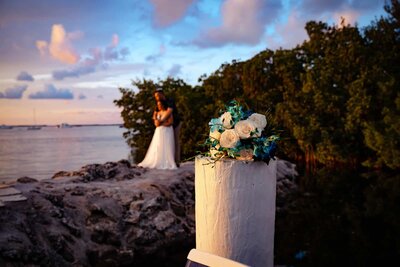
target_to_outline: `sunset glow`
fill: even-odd
[[[120,98],[119,87],[131,87],[131,79],[163,79],[169,76],[178,77],[193,85],[201,75],[213,73],[221,64],[235,60],[246,60],[265,49],[292,48],[307,39],[304,24],[311,20],[319,20],[338,25],[343,17],[348,24],[367,25],[375,18],[383,14],[384,1],[329,1],[326,5],[323,1],[309,0],[298,1],[282,0],[223,0],[219,1],[177,0],[164,1],[160,0],[127,0],[115,2],[105,1],[66,2],[62,1],[17,1],[8,0],[0,2],[0,55],[0,125],[43,124],[59,124],[64,122],[73,124],[110,123],[121,123],[120,110],[113,104],[113,100]]]

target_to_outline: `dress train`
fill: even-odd
[[[137,165],[146,168],[165,169],[177,169],[177,167],[174,158],[175,147],[174,140],[174,131],[172,126],[160,126],[156,128],[152,140],[148,149],[145,157],[143,161]]]

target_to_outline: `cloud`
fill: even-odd
[[[168,71],[168,75],[172,77],[176,76],[181,73],[181,70],[182,66],[178,64],[174,64]]]
[[[33,76],[28,73],[25,71],[21,71],[19,75],[16,78],[17,81],[34,81],[34,80]]]
[[[349,10],[353,10],[354,13],[355,10],[362,11],[372,10],[383,6],[386,0],[327,0],[323,1],[319,0],[303,0],[300,7],[305,14],[316,14],[320,15],[322,13],[336,13],[342,11]]]
[[[161,57],[165,54],[166,50],[166,47],[164,45],[160,45],[159,50],[159,52],[155,54],[147,56],[146,59],[146,61],[154,63]]]
[[[47,84],[44,89],[45,90],[30,94],[29,97],[31,99],[72,99],[74,98],[72,92],[68,89],[57,89],[55,86],[51,84]]]
[[[343,18],[345,26],[349,24],[354,25],[356,22],[364,13],[383,5],[384,0],[329,0],[325,1],[315,0],[305,0],[301,2],[299,1],[290,0],[287,18],[288,20],[274,24],[274,30],[268,33],[266,38],[267,46],[271,49],[276,49],[281,47],[288,48],[292,48],[308,39],[307,33],[304,28],[307,21],[330,21],[341,27],[341,23]]]
[[[120,52],[120,53],[122,57],[123,58],[129,54],[130,52],[128,47],[125,47],[121,49]]]
[[[119,44],[119,36],[117,34],[113,34],[112,39],[112,43],[111,41],[110,47],[116,48],[115,47]]]
[[[84,37],[84,33],[81,31],[73,31],[75,32],[71,32],[67,33],[67,39],[71,41],[76,40],[78,40]]]
[[[229,43],[244,44],[254,45],[259,43],[263,35],[267,23],[273,22],[278,16],[279,12],[282,8],[282,3],[278,0],[249,0],[245,1],[241,0],[226,0],[223,4],[221,9],[222,25],[218,27],[208,29],[196,39],[193,43],[198,46],[203,47],[218,47],[223,46]]]
[[[48,51],[48,45],[46,41],[38,40],[40,41],[36,41],[36,46],[42,56],[46,55]]]
[[[386,2],[385,0],[352,0],[354,1],[349,1],[351,2],[351,6],[356,9],[367,10],[372,10],[374,9],[383,7]],[[388,0],[387,2],[389,2]]]
[[[64,78],[73,77],[78,78],[83,75],[89,74],[94,72],[100,68],[106,68],[109,62],[122,60],[129,54],[129,50],[126,46],[118,51],[117,47],[119,43],[119,37],[115,33],[112,37],[111,43],[103,49],[98,47],[89,49],[89,56],[82,60],[73,68],[69,69],[59,70],[53,71],[52,75],[55,80],[63,80]]]
[[[64,63],[73,64],[77,63],[80,59],[80,55],[76,52],[72,45],[71,40],[76,39],[82,35],[82,33],[71,33],[67,34],[62,24],[54,24],[52,27],[51,40],[49,44],[45,41],[41,40],[36,41],[36,46],[42,55],[43,55],[49,52],[52,57]]]
[[[154,23],[156,27],[167,27],[173,24],[181,19],[186,13],[188,9],[196,0],[168,0],[170,1],[162,0],[150,0],[150,1],[154,7]]]
[[[319,0],[303,0],[302,5],[302,9],[310,13],[317,14],[322,12],[333,11],[340,9],[340,8],[346,4],[347,4],[348,0],[327,0],[323,1]]]
[[[349,25],[354,25],[360,15],[360,13],[354,10],[348,9],[350,10],[344,10],[335,12],[333,15],[334,20],[337,25],[341,26],[343,19],[344,25],[351,24]]]
[[[150,76],[152,73],[147,69],[146,68],[143,72],[143,75],[146,76]]]
[[[269,49],[279,49],[280,47],[289,48],[294,47],[302,42],[308,38],[307,33],[305,29],[305,25],[307,20],[301,13],[296,10],[292,10],[292,11],[288,16],[287,23],[277,24],[273,34],[268,34],[266,39],[267,45]]]
[[[111,44],[108,45],[105,49],[104,54],[104,58],[106,61],[109,60],[116,60],[120,59],[120,51],[116,50],[115,48],[118,46],[119,42],[119,37],[117,34],[113,34]]]
[[[83,75],[95,72],[96,69],[95,66],[79,66],[70,70],[61,70],[53,71],[52,75],[55,80],[62,80],[65,78],[69,77],[73,77],[77,78]]]
[[[88,98],[85,96],[87,95],[85,95],[81,93],[80,95],[79,93],[78,99],[81,100]]]
[[[21,85],[6,89],[4,93],[0,92],[0,100],[1,98],[12,99],[21,99],[23,94],[27,88],[29,86],[25,85]]]

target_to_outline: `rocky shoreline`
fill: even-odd
[[[124,161],[88,165],[75,172],[57,172],[52,179],[39,181],[28,177],[20,178],[12,187],[19,192],[27,200],[7,202],[0,209],[0,266],[180,266],[184,266],[188,252],[195,246],[194,183],[194,162],[184,162],[178,170],[152,170],[140,168]],[[297,188],[286,172],[280,173],[278,167],[277,198],[277,213],[282,207],[286,194]]]

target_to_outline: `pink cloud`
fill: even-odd
[[[339,9],[339,8],[344,5],[349,1],[347,0],[327,0],[323,1],[319,0],[305,0],[301,2],[302,8],[308,12],[310,12],[315,14],[319,14],[325,12]]]
[[[36,46],[39,51],[41,55],[45,55],[47,53],[48,49],[48,45],[46,41],[44,41],[38,40],[40,41],[36,41]]]
[[[360,15],[360,13],[354,10],[348,9],[343,9],[343,10],[335,12],[333,15],[335,22],[339,27],[344,26],[340,24],[342,24],[342,19],[344,23],[344,25],[349,25],[347,24],[354,25]]]
[[[50,44],[43,40],[39,40],[35,43],[38,49],[42,55],[49,53],[53,58],[58,60],[64,63],[73,64],[77,63],[80,59],[80,55],[76,52],[72,45],[71,40],[77,38],[83,34],[79,33],[73,33],[67,34],[62,24],[54,24],[52,27],[51,39]]]
[[[290,14],[286,23],[276,25],[274,32],[274,34],[268,35],[266,40],[268,48],[272,49],[285,48],[292,48],[299,44],[301,44],[304,40],[308,39],[307,33],[305,29],[305,25],[307,21],[307,18],[299,12],[293,9]]]
[[[245,1],[241,0],[226,0],[223,4],[221,9],[222,25],[218,27],[209,29],[201,36],[194,43],[200,46],[221,46],[227,43],[249,44],[252,45],[259,43],[264,33],[265,27],[267,23],[272,21],[277,17],[278,13],[282,6],[280,1],[272,0],[267,1],[263,0],[249,0]]]
[[[99,47],[89,49],[89,55],[83,59],[78,62],[73,68],[69,69],[59,70],[53,71],[53,78],[56,80],[63,80],[64,78],[73,77],[78,78],[83,75],[85,75],[96,72],[96,70],[101,69],[107,68],[108,63],[113,61],[124,60],[125,56],[129,54],[129,48],[125,47],[119,50],[117,48],[119,41],[119,37],[117,34],[113,34],[110,44],[103,49]]]
[[[150,0],[154,7],[154,13],[155,25],[158,27],[166,27],[171,25],[179,20],[184,16],[186,12],[193,2],[198,0]]]
[[[84,33],[81,31],[73,31],[75,32],[71,32],[67,33],[67,36],[70,41],[75,40],[76,40],[80,39],[84,37]]]
[[[111,45],[110,46],[114,48],[115,47],[119,44],[119,36],[117,34],[113,34],[112,39]]]

